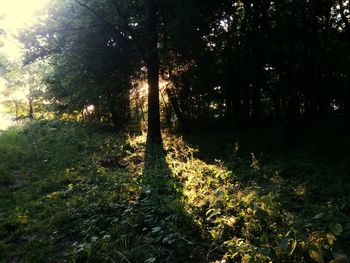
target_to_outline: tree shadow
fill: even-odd
[[[151,143],[146,143],[144,167],[142,177],[142,193],[137,204],[137,208],[140,215],[140,226],[145,238],[153,251],[154,259],[160,262],[205,262],[206,250],[207,243],[189,215],[186,213],[184,205],[182,201],[182,183],[174,178],[171,170],[168,165],[166,158],[166,152],[162,145],[155,145]]]

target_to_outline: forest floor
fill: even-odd
[[[294,148],[285,148],[281,134],[276,129],[260,128],[248,128],[237,131],[214,130],[182,136],[163,131],[164,144],[162,149],[146,145],[145,134],[133,135],[121,135],[73,122],[53,121],[42,121],[6,131],[0,138],[0,262],[243,262],[350,262],[350,136],[330,125],[319,125],[326,128],[311,127],[299,139]]]

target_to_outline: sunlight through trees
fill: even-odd
[[[350,204],[349,193],[350,155],[350,0],[202,0],[11,0],[0,0],[0,262],[188,262],[209,263],[322,262],[343,263],[350,261]]]

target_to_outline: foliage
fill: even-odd
[[[50,61],[53,70],[44,78],[48,88],[47,97],[58,113],[80,114],[84,118],[87,107],[93,105],[95,109],[88,121],[111,122],[119,129],[129,123],[131,114],[129,93],[131,89],[137,90],[135,83],[147,77],[150,108],[148,122],[151,134],[159,139],[159,75],[167,81],[165,89],[177,117],[169,121],[178,120],[185,132],[191,124],[203,121],[225,121],[229,124],[251,122],[256,123],[276,121],[284,128],[286,142],[291,145],[295,143],[296,137],[306,125],[331,114],[340,113],[344,114],[345,126],[349,125],[350,94],[349,89],[349,45],[350,27],[348,21],[350,10],[346,1],[261,1],[175,1],[169,0],[160,2],[152,0],[139,1],[93,0],[52,1],[46,13],[46,18],[24,32],[21,38],[27,49],[26,59],[28,63],[44,57]],[[169,112],[169,105],[165,105],[165,112]]]
[[[89,10],[84,8],[74,1],[53,1],[47,12],[47,20],[43,23],[39,23],[22,34],[21,38],[28,50],[26,63],[31,63],[39,58],[46,58],[52,69],[44,75],[44,80],[47,87],[46,97],[59,116],[65,113],[79,115],[85,120],[100,122],[112,122],[118,129],[126,126],[130,114],[129,95],[134,78],[139,75],[140,59],[130,38],[126,37],[126,30],[119,34],[114,28],[95,17]],[[114,8],[104,0],[104,9],[97,11],[102,16],[110,17],[114,23],[120,23],[119,19],[114,19],[115,13]],[[91,8],[99,9],[101,2],[89,1]],[[89,106],[94,106],[93,112],[86,112]]]
[[[50,114],[50,108],[45,105],[45,97],[44,99],[45,89],[42,79],[48,69],[48,65],[42,61],[38,61],[30,65],[24,66],[16,62],[9,63],[6,71],[2,77],[6,80],[5,87],[1,92],[4,98],[2,102],[6,108],[8,113],[9,113],[18,121],[28,118],[39,118],[48,117]]]
[[[179,178],[183,185],[183,201],[189,214],[191,214],[196,224],[200,226],[204,234],[213,241],[209,258],[216,259],[221,254],[219,262],[284,262],[304,262],[310,260],[309,256],[317,262],[323,262],[323,258],[346,261],[347,237],[343,235],[342,225],[350,226],[346,212],[338,206],[344,202],[344,195],[340,194],[336,202],[333,195],[323,194],[323,202],[308,195],[304,186],[300,186],[300,181],[293,177],[298,176],[299,180],[304,180],[293,172],[290,176],[283,176],[279,174],[287,168],[281,168],[291,162],[290,159],[281,165],[272,164],[262,165],[253,153],[250,160],[243,158],[237,143],[234,152],[235,159],[227,163],[217,160],[211,165],[193,157],[195,149],[187,147],[182,140],[173,137],[168,145],[170,152],[168,160],[171,165],[174,176]],[[307,178],[316,176],[319,171],[314,165],[309,166],[314,171],[308,173]],[[338,184],[331,193],[340,190]],[[224,166],[234,167],[232,171]],[[319,185],[312,185],[318,189],[322,187]],[[298,167],[301,163],[293,163]]]
[[[21,129],[9,130],[0,136],[1,184],[0,254],[3,261],[34,262],[109,262],[114,261],[139,262],[347,262],[349,242],[349,201],[347,194],[346,164],[348,156],[343,156],[341,145],[350,141],[340,134],[319,146],[317,136],[323,136],[320,130],[313,131],[302,149],[286,150],[273,146],[263,154],[257,154],[267,141],[248,133],[237,134],[239,139],[228,145],[226,136],[220,133],[222,141],[203,141],[199,135],[187,139],[197,147],[191,146],[181,136],[164,133],[164,150],[145,144],[145,134],[138,136],[117,135],[108,131],[102,132],[94,126],[72,122],[52,121],[41,121],[29,124]],[[316,155],[314,151],[331,153]]]

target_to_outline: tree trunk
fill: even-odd
[[[166,88],[165,90],[172,105],[176,116],[178,119],[183,132],[187,133],[188,131],[189,133],[189,125],[187,119],[185,118],[183,113],[180,107],[175,93],[170,88]]]
[[[116,130],[119,130],[121,126],[119,125],[121,125],[120,121],[120,117],[118,113],[118,112],[115,107],[112,106],[110,109],[113,124]]]
[[[261,93],[262,85],[262,66],[260,64],[256,65],[256,73],[253,90],[252,107],[252,118],[253,122],[258,123],[261,121],[262,115],[261,117],[262,109]]]
[[[348,80],[348,86],[346,90],[344,105],[344,109],[345,127],[346,129],[350,129],[350,73],[349,71]],[[345,13],[343,2],[342,0],[339,0],[339,4],[341,17],[343,22],[345,26],[345,30],[349,45],[350,45],[350,23]]]
[[[160,64],[158,51],[157,48],[158,37],[157,28],[158,19],[157,14],[157,1],[153,0],[145,0],[146,22],[146,44],[145,61],[147,70],[148,90],[148,128],[147,141],[154,144],[161,144],[162,142],[160,130],[160,120],[159,97],[159,64]]]
[[[226,90],[229,88],[227,87],[223,90],[225,90],[225,101],[224,99],[225,107],[225,117],[227,121],[231,121],[233,118],[233,108],[232,97],[230,93],[230,91]]]
[[[29,97],[29,119],[32,120],[34,118],[33,113],[33,101],[32,97]]]
[[[350,130],[350,73],[349,71],[348,80],[348,86],[346,90],[346,94],[344,106],[344,110],[345,116],[344,115],[345,121],[345,128],[348,130]]]
[[[253,25],[251,42],[252,48],[252,54],[254,61],[254,79],[253,86],[252,109],[252,120],[256,123],[260,122],[262,118],[262,113],[263,109],[262,104],[262,90],[265,83],[264,75],[264,71],[265,57],[263,53],[266,45],[265,32],[268,27],[268,11],[270,4],[269,2],[258,0],[260,1],[254,1],[253,16],[252,14],[253,21]]]
[[[16,122],[18,125],[19,119],[19,106],[17,101],[15,101],[15,116]]]

